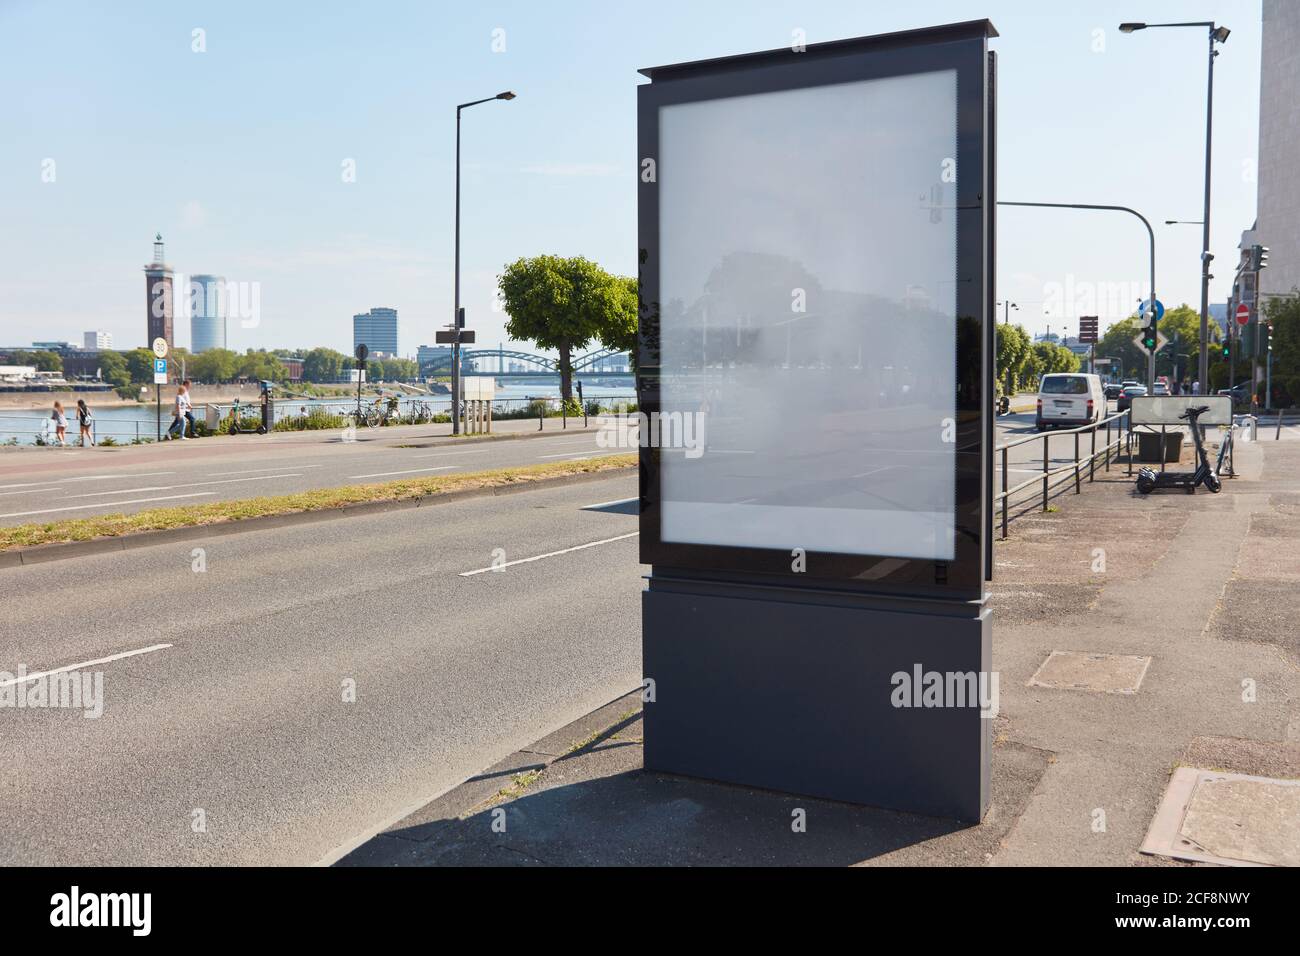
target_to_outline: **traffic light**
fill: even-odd
[[[1224,339],[1222,343],[1222,355],[1225,360],[1230,358],[1230,343],[1228,339]]]
[[[1253,271],[1257,272],[1267,267],[1268,263],[1269,253],[1269,248],[1258,244],[1251,247]]]
[[[1270,322],[1267,327],[1267,350],[1271,352],[1273,348],[1273,326]]]
[[[1146,350],[1155,352],[1158,340],[1157,328],[1154,323],[1148,326],[1143,329],[1143,344]]]

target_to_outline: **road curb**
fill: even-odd
[[[363,502],[332,508],[247,518],[178,528],[153,530],[81,541],[46,544],[0,552],[0,570],[98,554],[129,551],[140,548],[258,530],[266,530],[355,516],[365,516],[439,505],[467,499],[503,495],[591,482],[634,473],[637,465],[495,486],[465,489],[407,499]]]

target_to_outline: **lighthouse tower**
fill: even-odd
[[[174,326],[173,271],[165,262],[163,237],[158,233],[155,238],[152,262],[144,266],[146,277],[147,333],[145,347],[149,347],[157,337],[165,338],[170,351],[174,344],[173,335]]]

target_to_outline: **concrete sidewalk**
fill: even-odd
[[[1175,859],[1140,852],[1174,771],[1184,766],[1293,780],[1300,777],[1300,589],[1300,444],[1260,442],[1238,448],[1238,479],[1225,481],[1224,493],[1135,495],[1131,480],[1113,472],[1051,513],[1026,517],[1008,542],[998,544],[992,598],[995,668],[1000,673],[1001,708],[995,727],[992,806],[979,826],[642,771],[640,698],[632,693],[492,767],[358,847],[341,865],[849,865],[1174,865]],[[1204,841],[1256,862],[1283,860],[1300,845],[1300,814],[1287,803],[1300,789],[1284,784],[1186,820],[1183,842]]]

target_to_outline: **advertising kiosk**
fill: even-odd
[[[991,23],[973,22],[641,70],[651,81],[639,87],[639,400],[645,429],[640,456],[641,559],[652,568],[642,600],[646,769],[973,821],[981,819],[989,800],[991,631],[985,603],[992,427],[993,192]]]

